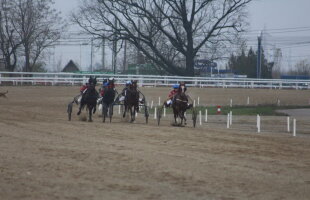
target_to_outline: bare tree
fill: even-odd
[[[94,35],[105,35],[111,40],[125,39],[136,46],[147,58],[161,68],[172,74],[194,76],[194,59],[201,49],[207,49],[211,46],[220,46],[234,39],[234,33],[242,32],[243,23],[245,14],[244,10],[246,5],[253,0],[151,0],[86,0],[81,5],[78,13],[73,14],[73,20],[86,31]]]
[[[39,58],[43,57],[43,52],[46,48],[51,46],[60,38],[60,34],[63,28],[63,24],[58,12],[50,6],[54,3],[53,0],[11,0],[12,8],[11,12],[14,20],[13,23],[14,28],[17,32],[22,42],[23,49],[25,60],[25,64],[24,71],[32,71],[36,65]]]
[[[298,75],[309,76],[310,74],[310,61],[306,59],[304,59],[300,61],[295,65],[294,69],[289,70],[288,73],[290,75]]]
[[[14,71],[16,67],[17,63],[17,58],[18,50],[21,45],[21,41],[18,36],[16,31],[15,31],[12,22],[13,24],[13,19],[10,11],[11,9],[11,1],[7,0],[2,0],[0,4],[0,50],[3,56],[6,70],[10,71]]]

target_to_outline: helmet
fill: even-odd
[[[175,84],[171,87],[173,87],[173,89],[178,89],[179,88],[179,84]]]
[[[127,85],[129,85],[133,83],[131,81],[127,81],[126,84]]]
[[[114,80],[114,77],[111,77],[107,80],[112,81]]]

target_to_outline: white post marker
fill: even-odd
[[[118,114],[122,113],[121,112],[121,105],[119,105],[118,108]]]
[[[157,119],[157,107],[154,107],[154,119]]]
[[[296,119],[294,119],[293,122],[293,136],[296,137]]]
[[[232,111],[230,111],[230,123],[229,121],[231,127],[232,123]]]
[[[203,112],[199,111],[199,121],[200,127],[202,124],[202,113]]]
[[[208,111],[209,110],[205,109],[205,122],[209,121],[208,120]]]
[[[138,112],[136,112],[135,115],[136,119],[138,115]]]
[[[232,107],[232,99],[230,99],[230,107]]]
[[[230,114],[228,112],[227,117],[227,130],[229,127],[230,122],[229,124],[230,119],[230,115],[229,117]]]
[[[260,117],[261,116],[257,115],[257,131],[259,134],[261,130],[259,129],[261,128],[260,125],[261,125],[260,122]]]
[[[290,132],[290,117],[287,117],[287,132]]]
[[[200,97],[198,95],[197,104],[198,106],[200,103]]]
[[[161,104],[161,97],[159,97],[158,104],[159,107]]]
[[[194,98],[193,107],[196,107],[196,100]]]
[[[248,95],[247,100],[247,105],[251,104],[250,103],[250,99]]]
[[[151,102],[151,110],[153,107],[153,99]]]
[[[166,117],[166,107],[164,107],[164,117]]]

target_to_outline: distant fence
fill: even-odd
[[[238,78],[222,78],[200,77],[167,76],[141,75],[119,75],[97,74],[88,74],[66,73],[37,73],[15,72],[0,72],[0,85],[12,85],[16,86],[21,85],[50,85],[54,86],[59,85],[80,85],[86,82],[89,76],[95,76],[100,83],[105,78],[114,77],[117,84],[124,84],[128,80],[138,80],[139,86],[150,86],[154,87],[161,86],[171,86],[171,85],[185,80],[188,86],[197,87],[211,87],[234,88],[259,88],[282,89],[310,89],[310,80],[301,80],[279,79],[260,79]]]

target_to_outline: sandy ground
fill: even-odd
[[[300,136],[294,137],[285,132],[286,117],[262,117],[262,134],[255,133],[256,117],[234,117],[232,129],[226,129],[226,116],[209,116],[208,122],[194,129],[190,124],[184,128],[170,126],[171,116],[163,119],[161,125],[157,126],[154,119],[150,118],[148,125],[140,114],[136,123],[131,124],[121,119],[116,112],[111,123],[102,123],[96,114],[93,123],[79,121],[78,117],[74,115],[71,122],[67,121],[66,108],[67,104],[77,92],[78,87],[0,87],[0,91],[9,90],[8,99],[0,98],[0,199],[8,200],[13,199],[82,199],[163,199],[167,200],[178,199],[221,199],[225,200],[238,199],[310,199],[310,157],[309,118],[304,116],[298,119]],[[209,89],[191,89],[190,94],[196,98],[200,96],[202,104],[228,104],[231,97],[235,104],[245,104],[247,96],[250,96],[252,104],[275,103],[279,97],[282,104],[291,104],[308,105],[310,96],[310,91],[290,90]],[[141,89],[150,100],[158,101],[158,96],[164,97],[168,92],[168,88],[143,88]]]

